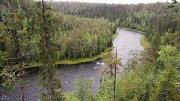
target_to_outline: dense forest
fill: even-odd
[[[12,87],[13,83],[21,87],[21,93],[23,96],[24,84],[22,77],[26,74],[23,70],[23,67],[36,63],[41,63],[42,67],[40,70],[40,82],[42,89],[40,100],[45,101],[59,101],[63,100],[70,101],[180,101],[180,44],[180,26],[179,11],[180,3],[178,3],[174,0],[172,4],[159,2],[150,4],[112,4],[69,2],[43,2],[36,2],[32,0],[0,0],[0,67],[1,75],[4,80],[3,86]],[[63,95],[61,93],[62,87],[59,80],[56,79],[55,74],[55,68],[54,63],[61,60],[83,58],[90,58],[104,52],[107,48],[112,46],[112,36],[115,34],[118,27],[123,28],[128,28],[137,31],[143,32],[146,36],[141,41],[145,49],[144,51],[132,53],[134,57],[128,61],[128,66],[115,80],[112,73],[108,78],[103,77],[97,95],[93,97],[91,90],[92,80],[86,80],[81,77],[80,80],[75,82],[76,88],[74,92],[68,92]],[[122,65],[113,54],[107,54],[109,55],[104,57],[104,61],[109,69],[116,68],[117,64]],[[113,88],[114,81],[116,81],[116,89]],[[24,98],[22,95],[22,101]]]

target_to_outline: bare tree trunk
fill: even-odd
[[[16,40],[15,38],[16,42],[16,51],[18,56],[17,57],[17,61],[19,65],[20,72],[20,76],[19,74],[21,80],[23,76],[22,60],[22,54],[19,43],[19,36],[15,28],[15,36]],[[20,89],[22,101],[25,101],[24,94],[24,84],[20,84],[20,87],[21,91]],[[22,83],[22,82],[21,81],[21,83]]]
[[[116,66],[115,64],[115,69],[114,82],[114,101],[115,101],[116,97],[115,95],[116,91]]]
[[[24,86],[22,84],[21,89],[21,95],[22,101],[25,101],[24,92]]]
[[[115,96],[116,90],[116,72],[117,64],[115,64],[115,66],[114,71],[115,69],[114,74],[115,74],[114,77],[114,101],[116,100],[116,94]],[[116,48],[116,59],[117,57],[117,46]]]

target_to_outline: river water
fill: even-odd
[[[80,77],[81,73],[83,76],[83,78],[89,79],[93,77],[95,80],[92,88],[93,94],[96,94],[99,86],[100,75],[100,71],[102,71],[104,67],[104,64],[101,59],[97,60],[92,62],[75,65],[60,65],[57,69],[60,75],[58,76],[61,80],[61,82],[63,85],[63,93],[64,93],[68,91],[73,91],[73,82]],[[129,55],[129,51],[134,50],[143,50],[143,48],[140,43],[140,38],[144,36],[143,35],[139,33],[134,32],[121,29],[116,30],[120,33],[118,35],[113,41],[113,45],[115,48],[113,51],[115,52],[117,49],[117,54],[118,58],[122,58],[122,61],[123,65],[125,65],[130,57],[132,57]],[[40,88],[39,89],[38,82],[38,72],[36,71],[28,74],[28,76],[24,78],[29,81],[28,82],[25,86],[25,101],[38,101]],[[13,90],[8,90],[3,87],[0,84],[0,101],[21,101],[20,93],[19,88],[17,88]],[[124,66],[120,67],[118,68],[122,71],[124,67]]]

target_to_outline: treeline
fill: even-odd
[[[61,20],[60,24],[59,25],[59,32],[55,34],[55,41],[54,41],[58,48],[57,55],[58,60],[61,59],[70,59],[75,58],[73,59],[80,58],[91,57],[96,55],[104,51],[107,47],[111,47],[112,45],[112,38],[114,27],[113,23],[103,19],[82,18],[74,16],[64,15],[66,16],[60,15],[63,18],[58,17],[57,20]]]
[[[52,12],[49,10],[50,6],[41,6],[44,4],[40,3],[35,4],[28,0],[17,0],[19,3],[14,0],[7,1],[6,0],[1,1],[0,29],[0,66],[4,68],[10,65],[18,66],[16,64],[20,63],[24,65],[27,63],[38,62],[42,61],[45,68],[41,68],[40,79],[44,92],[41,97],[43,99],[57,99],[52,101],[58,101],[57,98],[62,99],[66,98],[66,101],[111,101],[115,100],[122,101],[180,101],[179,93],[180,71],[179,72],[180,62],[180,43],[179,20],[179,14],[167,9],[169,3],[139,4],[134,5],[98,4],[80,3],[76,2],[72,3],[66,2],[51,2],[53,10],[57,12]],[[55,78],[55,70],[53,66],[54,60],[56,60],[86,57],[91,57],[103,51],[107,47],[112,46],[112,41],[111,37],[116,27],[124,27],[145,32],[149,45],[149,47],[145,47],[145,51],[131,54],[135,57],[128,61],[128,65],[118,78],[114,79],[113,71],[118,63],[116,60],[115,56],[108,56],[104,59],[107,61],[106,66],[110,68],[105,69],[104,73],[109,73],[110,77],[102,76],[100,87],[95,98],[92,95],[91,88],[92,82],[85,80],[82,78],[75,83],[75,91],[61,95],[61,90],[60,81]],[[9,61],[18,57],[19,61]],[[8,78],[7,82],[3,85],[7,85],[11,82]],[[115,91],[113,85],[117,79]],[[22,58],[16,54],[21,54],[21,56],[27,56]],[[24,85],[20,79],[21,88]],[[178,4],[175,3],[175,7],[179,7]],[[5,74],[10,71],[4,71]],[[48,94],[46,93],[46,89],[48,90]],[[43,17],[47,18],[44,21]]]
[[[82,16],[80,17],[98,18],[102,18],[107,19],[115,23],[117,27],[124,27],[132,29],[135,29],[147,33],[148,38],[150,42],[154,34],[159,34],[161,35],[166,32],[173,33],[180,30],[179,29],[179,22],[177,13],[171,11],[166,8],[171,4],[167,2],[165,3],[159,3],[161,2],[146,4],[132,4],[128,5],[122,4],[103,4],[91,3],[71,2],[56,2],[52,3],[53,10],[57,12],[63,12],[64,14]],[[179,7],[179,3],[175,5],[176,8]]]
[[[178,8],[180,4],[174,1],[173,6],[170,7],[174,9],[172,9],[168,9],[168,6],[172,4],[168,3],[169,2],[163,3],[141,4],[122,5],[124,4],[102,4],[71,2],[56,2],[52,5],[54,10],[59,12],[63,12],[64,14],[75,15],[83,17],[96,18],[104,18],[115,23],[115,26],[125,28],[129,28],[135,30],[144,32],[146,36],[145,37],[142,44],[145,44],[145,50],[141,52],[133,52],[132,54],[133,58],[128,62],[127,68],[121,73],[119,78],[117,78],[116,92],[115,95],[117,101],[131,101],[129,100],[138,101],[180,101],[180,92],[179,88],[180,76],[180,63],[180,28],[179,11],[176,12],[172,10],[180,8]],[[102,99],[110,101],[113,101],[113,82],[110,80],[115,80],[111,78],[105,82],[101,82],[104,88],[100,88],[95,100],[97,99],[102,101]],[[102,93],[108,89],[109,93]],[[76,97],[79,101],[82,97],[80,98]],[[113,65],[109,67],[114,68]]]
[[[55,45],[56,61],[67,59],[85,58],[92,57],[104,51],[107,47],[111,47],[112,45],[112,38],[113,32],[116,28],[115,29],[115,24],[109,21],[102,18],[86,18],[68,15],[56,12],[52,13],[53,28],[55,32],[52,36],[53,44]],[[30,55],[26,57],[25,61],[26,65],[30,65],[30,64],[35,62],[39,62],[40,58],[40,50],[38,46],[40,42],[41,37],[37,33],[37,27],[38,21],[35,15],[35,14],[37,7],[33,4],[31,0],[20,0],[19,4],[22,10],[22,14],[26,17],[21,21],[22,22],[17,24],[17,26],[20,26],[23,31],[23,34],[21,34],[21,46],[23,50],[24,54],[30,51]],[[15,57],[17,53],[15,51],[15,45],[13,40],[11,39],[12,37],[4,31],[5,27],[10,27],[4,24],[8,23],[12,19],[8,18],[9,14],[9,12],[4,11],[3,7],[12,7],[8,9],[14,9],[18,7],[18,6],[17,2],[13,1],[8,2],[5,0],[1,2],[1,9],[0,22],[1,20],[0,27],[1,37],[0,46],[1,60],[2,60],[0,64],[1,68],[6,65],[10,63],[4,59],[6,59],[10,57]],[[11,62],[13,64],[17,64],[15,63]]]
[[[158,56],[157,54],[159,50],[159,46],[164,45],[171,45],[175,47],[179,50],[180,50],[180,40],[179,35],[180,27],[179,12],[175,12],[170,9],[168,9],[168,6],[172,4],[167,2],[165,3],[159,3],[161,2],[146,4],[128,4],[130,5],[124,4],[111,4],[91,3],[71,2],[53,2],[52,5],[53,10],[57,12],[61,12],[65,14],[72,15],[81,16],[79,17],[98,18],[103,18],[115,23],[115,27],[128,28],[146,33],[146,38],[150,43],[152,47],[151,50],[152,50],[151,54],[155,57],[152,57],[156,59]],[[180,3],[175,3],[174,8],[175,9],[179,9],[180,5]]]
[[[108,47],[112,47],[112,37],[114,29],[114,24],[102,18],[92,19],[94,18],[85,18],[58,13],[51,10],[51,6],[46,4],[44,0],[38,1],[33,2],[32,0],[4,0],[0,2],[1,6],[0,11],[0,76],[2,81],[3,79],[2,86],[9,88],[14,88],[19,87],[22,101],[26,100],[24,91],[26,90],[24,85],[28,82],[22,78],[28,74],[24,70],[24,66],[30,66],[34,63],[41,64],[39,72],[39,79],[40,91],[41,95],[39,100],[46,101],[61,101],[65,99],[62,93],[62,87],[60,79],[56,79],[56,74],[55,63],[60,60],[82,58],[90,58],[104,51]]]

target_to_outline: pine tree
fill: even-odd
[[[6,46],[7,44],[7,40],[9,40],[9,47],[8,45],[9,50],[7,50],[9,57],[6,59],[8,63],[6,66],[4,66],[2,73],[1,72],[0,76],[2,76],[5,81],[4,80],[3,86],[7,86],[5,87],[10,88],[20,87],[21,97],[22,101],[25,101],[24,90],[24,86],[26,82],[24,81],[22,77],[25,76],[26,72],[23,69],[23,61],[25,57],[27,54],[23,52],[23,46],[21,42],[23,42],[24,37],[24,33],[27,31],[22,27],[24,27],[22,23],[23,22],[25,18],[25,14],[21,8],[20,3],[19,5],[19,0],[15,1],[14,0],[13,4],[17,4],[17,8],[11,6],[9,1],[6,3],[8,7],[4,8],[3,15],[4,21],[3,19],[4,31],[5,34],[4,34],[6,41]]]
[[[121,60],[122,59],[118,59],[117,56],[117,49],[116,51],[116,55],[112,53],[107,54],[104,58],[103,61],[105,62],[106,66],[106,68],[102,71],[102,75],[110,74],[109,75],[110,78],[114,77],[113,81],[114,79],[114,101],[115,101],[116,97],[115,95],[116,91],[116,71],[118,70],[116,70],[119,64],[120,67],[122,65]]]
[[[45,101],[62,101],[63,99],[62,90],[62,86],[60,81],[57,77],[56,79],[56,71],[54,63],[55,61],[55,56],[54,45],[52,41],[52,36],[55,32],[54,28],[53,30],[54,24],[53,19],[52,15],[53,15],[49,6],[45,4],[44,0],[37,2],[38,9],[37,7],[37,17],[36,22],[38,22],[36,28],[36,33],[39,33],[41,37],[40,44],[39,43],[40,51],[40,56],[41,60],[40,60],[42,64],[39,75],[40,77],[40,78],[41,94],[40,100]]]

